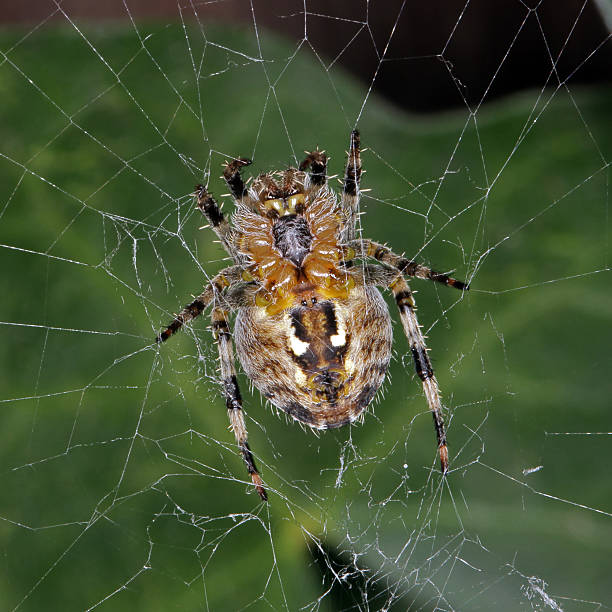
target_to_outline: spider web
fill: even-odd
[[[428,55],[404,57],[395,48],[402,20],[416,11],[417,3],[366,3],[318,11],[307,1],[271,12],[250,2],[186,2],[160,21],[150,21],[124,1],[115,8],[122,21],[93,22],[59,1],[29,24],[0,32],[0,84],[3,108],[0,154],[0,249],[5,282],[0,317],[2,325],[2,483],[0,530],[4,554],[0,593],[1,609],[504,610],[610,610],[611,504],[608,482],[610,367],[610,89],[578,84],[576,76],[609,49],[609,36],[590,41],[580,60],[561,74],[558,64],[579,36],[586,5],[579,3],[560,40],[552,40],[541,18],[550,3],[522,6],[522,18],[505,26],[507,43],[477,96],[464,82],[453,54],[473,5],[467,0],[451,18],[442,44],[432,42]],[[204,317],[160,348],[153,337],[227,260],[194,206],[191,185],[202,182],[231,210],[219,170],[227,157],[251,156],[253,174],[297,163],[316,145],[328,151],[330,174],[342,174],[350,129],[361,129],[364,169],[360,232],[418,260],[471,283],[469,295],[414,280],[420,318],[443,393],[452,469],[445,479],[437,471],[435,435],[405,339],[394,312],[395,353],[389,380],[362,424],[315,435],[271,411],[241,375],[250,441],[271,497],[266,506],[253,493],[233,441],[216,377],[216,351]],[[413,115],[380,93],[391,64],[406,68],[439,65],[460,102],[454,110],[434,115]],[[532,88],[503,98],[496,89],[528,26],[539,35],[535,61],[548,67]],[[359,83],[345,61],[358,44],[374,57],[370,75]],[[427,78],[409,78],[393,88],[422,100],[431,95]],[[344,27],[333,57],[321,51],[328,23]],[[303,32],[293,40],[272,31],[274,19]],[[382,36],[373,28],[373,11],[385,11],[388,25]]]

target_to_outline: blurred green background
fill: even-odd
[[[335,67],[326,68],[306,46],[298,51],[264,31],[147,23],[128,26],[41,27],[0,31],[0,254],[5,281],[1,308],[1,392],[0,609],[114,610],[430,610],[607,609],[611,608],[612,498],[609,485],[612,293],[610,279],[610,174],[612,93],[609,88],[564,87],[529,92],[477,109],[427,118],[407,116],[362,88]],[[349,132],[357,120],[364,147],[363,234],[471,283],[469,295],[414,280],[419,310],[446,406],[452,472],[443,480],[437,470],[434,429],[395,313],[396,356],[385,389],[363,424],[317,435],[273,413],[241,377],[251,443],[271,497],[265,507],[247,485],[217,384],[215,350],[205,317],[161,348],[152,344],[156,333],[225,262],[189,195],[195,182],[205,182],[222,201],[221,163],[229,156],[252,156],[254,173],[298,163],[306,150],[320,145],[331,157],[329,173],[342,173]]]

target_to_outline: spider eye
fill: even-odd
[[[303,193],[299,193],[290,196],[286,198],[287,208],[290,214],[295,214],[302,211],[304,206],[305,199],[305,195]]]
[[[273,214],[278,214],[278,216],[293,215],[302,212],[304,208],[305,196],[303,193],[297,193],[284,198],[273,198],[264,201],[264,205],[268,215]]]
[[[285,205],[282,199],[276,198],[270,199],[264,202],[267,211],[275,210],[279,215],[284,214]]]

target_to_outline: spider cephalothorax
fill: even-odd
[[[267,314],[272,315],[283,311],[295,301],[309,300],[313,297],[328,299],[346,297],[353,282],[343,265],[343,252],[339,242],[343,220],[336,196],[325,184],[313,184],[307,172],[290,169],[284,172],[262,175],[254,181],[232,218],[233,226],[236,232],[235,243],[237,252],[243,257],[247,271],[259,282],[259,290],[256,295],[257,305],[265,306]]]
[[[248,444],[234,362],[228,316],[230,311],[237,311],[234,338],[240,363],[249,379],[271,403],[299,421],[317,429],[329,429],[349,423],[361,416],[384,380],[392,350],[391,316],[376,285],[392,289],[418,374],[434,418],[442,471],[448,470],[448,455],[438,387],[416,316],[414,299],[404,277],[409,275],[432,280],[464,290],[465,284],[397,255],[384,246],[370,240],[355,238],[361,167],[358,131],[353,131],[340,199],[327,185],[325,153],[317,150],[309,154],[299,167],[258,176],[247,190],[239,170],[252,162],[240,158],[226,164],[224,176],[237,206],[230,225],[203,185],[196,188],[197,203],[235,263],[215,276],[198,298],[188,305],[160,335],[158,341],[165,341],[186,322],[199,315],[211,302],[213,329],[219,348],[221,377],[231,426],[256,489],[263,500],[268,499]],[[354,259],[362,259],[360,265],[353,266]],[[376,259],[376,265],[363,260]]]

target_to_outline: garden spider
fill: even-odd
[[[156,339],[162,343],[212,303],[212,327],[220,355],[220,372],[230,423],[251,479],[262,501],[268,498],[248,443],[228,321],[229,311],[237,311],[234,336],[239,360],[247,376],[264,397],[298,421],[317,429],[336,428],[356,420],[371,402],[386,374],[392,351],[392,332],[389,311],[376,285],[391,289],[435,425],[442,473],[448,470],[448,456],[439,390],[415,312],[415,302],[404,275],[427,279],[467,291],[466,284],[399,256],[373,240],[356,238],[361,168],[359,132],[353,130],[340,200],[327,184],[325,152],[317,150],[308,154],[299,168],[259,175],[247,189],[239,171],[252,162],[242,158],[225,163],[224,177],[237,207],[230,224],[203,185],[196,186],[197,203],[234,263],[217,274],[193,302],[185,307]],[[362,262],[355,267],[353,260],[373,258],[377,263]]]

